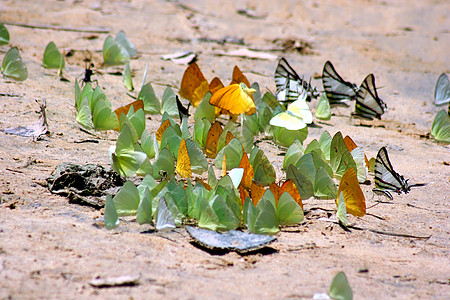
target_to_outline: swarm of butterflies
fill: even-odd
[[[150,83],[146,83],[147,67],[139,90],[133,102],[113,110],[111,102],[98,84],[95,88],[89,80],[75,81],[75,104],[78,124],[89,130],[114,130],[119,132],[116,145],[109,150],[113,169],[126,178],[135,175],[144,177],[139,187],[129,180],[114,197],[108,196],[105,207],[105,225],[109,230],[119,225],[119,217],[133,215],[140,224],[151,223],[159,230],[194,223],[203,228],[222,231],[246,227],[250,233],[276,234],[282,226],[300,224],[304,218],[302,201],[311,197],[336,200],[337,220],[342,226],[348,226],[347,213],[360,217],[366,214],[365,198],[359,183],[366,183],[369,171],[375,174],[375,193],[393,199],[391,192],[408,193],[411,188],[422,184],[412,184],[394,170],[385,147],[380,149],[376,158],[367,159],[362,148],[357,146],[349,136],[343,137],[339,131],[332,137],[327,131],[304,147],[303,143],[308,133],[308,125],[314,121],[307,102],[320,96],[315,115],[317,119],[327,120],[331,116],[330,105],[346,105],[349,100],[356,100],[353,116],[369,119],[381,118],[387,107],[378,95],[373,74],[368,75],[359,87],[342,79],[330,62],[325,63],[322,75],[324,92],[320,93],[296,73],[283,57],[278,63],[275,72],[276,93],[261,93],[258,83],[251,84],[238,67],[234,67],[230,84],[225,86],[218,77],[208,82],[195,62],[185,70],[178,93],[180,97],[190,102],[186,108],[173,90],[167,86],[160,102]],[[130,91],[135,91],[131,74],[130,61],[138,52],[122,30],[115,39],[108,35],[103,47],[104,64],[111,66],[125,65],[122,73],[124,86]],[[276,143],[287,148],[283,163],[286,179],[277,183],[274,167],[261,149],[256,146],[255,137],[261,134],[272,138]],[[17,48],[11,48],[5,56],[1,69],[4,76],[21,81],[27,78],[27,70]],[[450,128],[450,110],[438,113],[433,123],[432,134],[436,140],[449,142]],[[51,41],[44,51],[43,64],[44,68],[57,69],[61,78],[65,58]],[[449,80],[445,73],[438,78],[435,94],[435,105],[450,103]],[[162,114],[161,125],[155,133],[145,130],[147,114]],[[189,106],[194,107],[194,127],[189,127]],[[0,43],[6,40],[5,27],[0,24]],[[230,116],[227,121],[222,115]]]

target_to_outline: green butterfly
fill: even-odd
[[[265,186],[267,186],[276,181],[276,175],[275,170],[273,166],[269,161],[263,151],[256,147],[255,146],[250,154],[249,161],[253,168],[254,172],[254,181],[259,184]]]
[[[244,208],[247,212],[245,222],[249,232],[252,233],[262,234],[273,235],[279,232],[279,222],[275,206],[275,200],[272,193],[269,189],[263,196],[261,200],[258,203],[256,207],[253,204],[248,198],[244,204]]]
[[[144,130],[141,136],[141,146],[142,150],[146,153],[149,159],[153,159],[158,152],[159,154],[159,144],[157,140],[156,141],[156,137],[155,133],[150,134],[148,131]]]
[[[276,209],[277,215],[280,225],[285,226],[298,224],[303,221],[304,217],[303,211],[300,206],[292,197],[288,192],[284,192],[280,197]]]
[[[155,93],[151,84],[149,83],[143,85],[139,93],[137,98],[138,100],[142,100],[144,104],[144,110],[146,114],[160,114],[161,110],[161,106],[159,101]]]
[[[130,181],[126,181],[119,191],[114,197],[113,200],[118,216],[127,216],[136,215],[140,202],[140,197],[139,192],[137,188],[134,183]]]
[[[175,117],[179,117],[178,109],[176,100],[176,96],[171,87],[167,87],[164,92],[161,101],[161,109],[160,113],[162,114],[166,113],[173,118]]]
[[[243,154],[242,145],[237,138],[233,138],[227,145],[220,150],[215,159],[215,165],[217,169],[222,169],[223,161],[225,157],[226,163],[226,170],[230,170],[238,167],[241,161]]]
[[[317,106],[315,115],[317,119],[322,120],[330,120],[331,118],[331,113],[329,101],[327,97],[326,98],[326,93],[322,93]]]
[[[258,114],[258,121],[259,131],[263,133],[270,134],[271,128],[270,121],[273,117],[273,113],[266,101],[262,100],[260,106],[259,105],[257,116]],[[264,99],[266,98],[266,95],[271,95],[271,93],[267,92],[264,96],[263,100]]]
[[[113,145],[110,149],[111,160],[112,168],[122,176],[129,177],[136,173],[139,168],[144,162],[147,158],[147,155],[143,152],[135,151],[134,143],[134,139],[130,128],[126,125],[124,125],[120,133],[115,148]]]
[[[440,110],[437,114],[434,120],[433,121],[431,131],[431,135],[438,141],[446,143],[450,143],[450,115],[444,110]]]
[[[124,124],[127,124],[128,126],[131,130],[132,131],[135,142],[137,142],[137,140],[141,139],[142,135],[145,130],[145,115],[144,110],[140,109],[136,112],[134,112],[134,109],[132,105],[126,116],[123,112],[120,118],[119,126],[119,130],[120,132]]]
[[[305,140],[308,135],[308,127],[305,127],[301,129],[297,130],[289,130],[283,127],[274,126],[273,128],[273,132],[272,133],[274,138],[279,145],[286,147],[288,147],[297,139],[302,142]]]
[[[126,49],[130,57],[135,57],[137,54],[137,50],[135,46],[130,42],[126,36],[125,32],[122,30],[118,32],[115,39],[122,47]]]
[[[152,222],[152,201],[151,194],[149,188],[145,187],[143,191],[142,196],[140,196],[140,200],[139,205],[137,209],[136,216],[136,221],[140,224],[151,224]]]
[[[129,91],[133,91],[134,89],[131,72],[130,65],[130,64],[128,61],[125,65],[122,75],[122,80],[124,85]]]
[[[81,90],[77,80],[75,80],[75,106],[78,111],[80,108],[81,101],[85,98],[89,99],[91,96],[93,92],[93,91],[92,87],[90,83],[86,83],[86,84],[83,88],[83,90]]]
[[[208,133],[212,125],[206,118],[201,119],[203,120],[196,120],[194,124],[194,137],[193,135],[194,140],[198,143],[200,147],[204,149],[206,146],[206,142]]]
[[[242,115],[241,116],[242,120],[241,133],[240,132],[241,139],[240,139],[245,151],[248,153],[250,153],[254,146],[254,138],[259,132],[259,130],[257,114],[249,115],[244,115],[246,114]],[[253,96],[255,95],[254,93]]]
[[[158,153],[158,154],[153,164],[153,177],[156,181],[157,180],[164,178],[170,178],[174,176],[175,170],[175,161],[174,157],[171,153],[170,150],[165,147]]]
[[[314,188],[313,183],[294,166],[293,165],[289,165],[289,166],[286,173],[286,179],[290,179],[294,181],[302,200],[303,199],[304,200],[314,196]]]
[[[211,92],[207,92],[197,107],[194,114],[194,120],[200,120],[207,119],[210,123],[211,124],[215,121],[216,117],[215,112],[215,106],[211,105],[209,101],[212,96]]]
[[[330,153],[332,138],[328,131],[323,131],[319,139],[319,145],[324,155],[326,160],[329,162],[330,160]]]
[[[3,60],[1,70],[4,76],[18,81],[22,81],[26,80],[28,76],[28,72],[26,66],[21,57],[19,51],[17,47],[12,47],[6,54]]]
[[[332,299],[341,300],[352,300],[353,298],[353,293],[348,281],[346,277],[344,272],[340,271],[342,272],[337,273],[333,279],[329,289],[329,295]]]
[[[124,47],[116,40],[109,36],[105,39],[103,46],[103,56],[104,64],[110,66],[122,65],[130,60],[130,55],[125,47]]]
[[[353,167],[357,171],[356,164],[352,156],[348,150],[344,142],[341,132],[337,132],[334,136],[331,143],[330,150],[330,164],[332,168],[334,173],[334,177],[339,178],[343,177],[342,176],[348,168]]]
[[[190,162],[192,172],[193,172],[200,175],[204,173],[208,168],[208,163],[205,156],[198,146],[194,141],[190,139],[186,139],[186,145]]]
[[[301,142],[297,139],[290,145],[284,157],[283,162],[283,169],[287,170],[289,166],[289,165],[293,164],[292,165],[296,166],[299,160],[303,155],[305,151]]]
[[[347,211],[345,203],[344,196],[343,192],[341,191],[337,200],[337,218],[340,223],[345,227],[348,227]]]
[[[2,23],[0,23],[0,46],[3,46],[8,44],[10,40],[10,36],[8,31],[4,24]]]
[[[89,130],[93,129],[94,125],[92,119],[91,111],[89,107],[89,102],[87,97],[84,97],[80,103],[78,104],[76,121],[85,128]]]
[[[119,123],[117,116],[111,107],[111,103],[106,99],[99,99],[96,103],[93,112],[92,117],[93,125],[95,130],[112,130],[118,127]]]
[[[116,228],[119,224],[119,222],[118,215],[112,198],[109,194],[107,195],[106,196],[106,202],[104,210],[104,217],[105,227],[110,230]]]
[[[44,68],[51,69],[59,69],[58,74],[60,76],[62,76],[62,71],[65,66],[65,62],[64,57],[60,52],[53,41],[51,41],[46,47],[44,52],[43,59],[43,64]]]

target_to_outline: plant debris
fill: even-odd
[[[102,196],[106,194],[113,194],[117,193],[117,189],[122,186],[125,181],[115,172],[100,165],[88,164],[83,166],[68,162],[59,164],[47,179],[48,187],[52,193],[68,197],[70,203],[74,203],[100,208],[104,207],[105,201]]]

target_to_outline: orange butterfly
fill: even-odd
[[[205,153],[208,157],[213,158],[215,158],[217,154],[217,147],[219,139],[223,131],[222,127],[220,123],[221,122],[215,121],[209,129],[205,145]]]
[[[290,179],[286,181],[280,186],[279,187],[276,183],[272,183],[269,187],[269,188],[272,192],[274,195],[277,206],[278,204],[279,199],[284,192],[288,192],[295,201],[299,204],[303,211],[303,206],[300,195],[296,186],[294,182]]]
[[[246,77],[240,70],[236,65],[233,70],[232,76],[232,80],[230,84],[235,84],[246,83],[244,84],[248,87],[250,87],[250,83],[248,79]]]
[[[196,63],[194,62],[188,66],[188,67],[185,71],[181,82],[181,86],[179,91],[179,95],[184,98],[190,101],[193,106],[197,107],[205,95],[210,89],[209,84]]]
[[[126,116],[127,115],[131,107],[133,107],[135,113],[136,112],[140,109],[144,109],[144,104],[142,100],[137,100],[124,106],[118,108],[114,111],[117,116],[117,117],[120,122],[120,117],[123,112]],[[118,127],[114,129],[115,131],[119,131],[119,127]]]

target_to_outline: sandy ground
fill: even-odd
[[[350,220],[361,227],[419,236],[432,236],[427,240],[389,236],[368,231],[347,231],[316,219],[327,214],[313,211],[302,225],[280,233],[270,251],[244,256],[235,253],[212,255],[193,246],[183,228],[163,235],[145,232],[150,228],[124,221],[117,230],[111,231],[93,226],[101,211],[68,203],[66,198],[53,195],[42,184],[60,162],[95,163],[109,166],[107,152],[117,136],[114,132],[102,133],[98,144],[77,144],[73,142],[93,138],[80,130],[75,118],[73,79],[84,72],[86,52],[78,51],[68,59],[65,74],[71,83],[60,82],[55,72],[42,68],[42,55],[46,44],[52,40],[66,51],[90,49],[97,68],[101,65],[101,50],[106,34],[35,29],[8,25],[12,46],[18,46],[29,70],[29,77],[23,84],[0,79],[0,92],[21,95],[17,97],[0,97],[0,128],[31,124],[37,120],[35,99],[46,99],[50,134],[41,141],[0,133],[0,298],[16,299],[155,298],[209,299],[214,298],[239,299],[310,299],[314,293],[327,291],[334,274],[341,270],[345,271],[357,299],[448,299],[450,295],[449,233],[450,167],[450,148],[423,137],[430,130],[433,117],[440,109],[432,104],[434,85],[440,73],[450,71],[450,4],[446,1],[222,1],[133,1],[1,1],[0,6],[1,21],[85,28],[106,28],[114,35],[123,29],[142,55],[130,63],[135,74],[134,84],[138,86],[147,63],[150,68],[149,78],[160,98],[167,83],[178,87],[185,67],[161,60],[160,55],[190,49],[200,55],[198,63],[208,80],[218,76],[228,83],[234,65],[238,65],[252,82],[257,81],[263,89],[274,90],[273,73],[277,62],[218,56],[214,53],[244,47],[226,43],[202,42],[200,38],[221,39],[228,37],[243,39],[246,47],[273,48],[275,39],[292,39],[309,41],[312,54],[271,52],[287,58],[296,71],[307,78],[321,72],[324,62],[329,59],[345,79],[359,84],[368,73],[375,73],[380,94],[390,109],[374,127],[358,126],[359,121],[348,118],[351,109],[337,108],[331,120],[309,131],[308,141],[319,136],[323,130],[348,134],[373,158],[381,146],[387,146],[394,168],[413,182],[426,182],[428,186],[414,189],[407,195],[395,196],[393,202],[376,205],[368,211],[386,220],[381,220],[371,216]],[[99,69],[95,76],[116,108],[130,101],[120,77],[108,74],[112,69]],[[103,289],[92,288],[88,283],[93,277],[140,275],[140,286]],[[282,158],[271,143],[261,142],[261,146],[281,175]],[[305,200],[305,209],[316,207],[333,208],[332,201]],[[264,19],[251,19],[236,12],[244,8],[252,8]],[[371,186],[363,186],[368,207],[376,204],[377,197],[372,195]],[[160,115],[147,121],[147,130],[154,131],[159,123]],[[321,88],[320,80],[312,80],[313,84]],[[1,51],[6,52],[9,46],[2,46]]]

